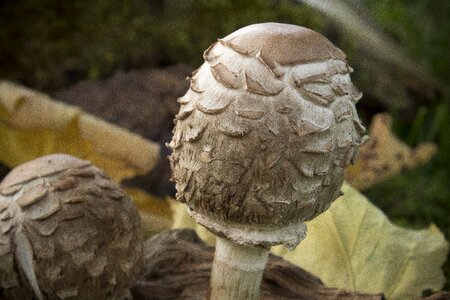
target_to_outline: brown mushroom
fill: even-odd
[[[88,162],[63,154],[56,154],[39,158],[17,167],[10,172],[0,184],[0,296],[4,299],[90,299],[125,299],[129,293],[129,288],[137,277],[143,257],[142,240],[138,210],[128,196],[100,170]]]
[[[328,208],[332,201],[339,197],[345,167],[356,160],[359,145],[365,141],[364,131],[354,106],[361,96],[350,80],[351,69],[345,59],[345,54],[320,34],[300,26],[272,23],[248,25],[215,43],[204,52],[205,63],[192,75],[190,89],[179,101],[181,105],[170,147],[172,151],[170,158],[177,190],[177,200],[184,202],[193,218],[218,236],[211,282],[211,299],[257,299],[261,277],[270,247],[279,244],[294,248],[304,238],[306,231],[305,221],[310,220]]]

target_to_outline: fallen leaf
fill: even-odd
[[[328,210],[313,220],[307,223],[308,231],[307,237],[294,251],[290,252],[286,249],[277,246],[274,252],[319,277],[329,287],[344,288],[348,290],[369,293],[384,293],[387,299],[415,299],[421,297],[421,292],[426,289],[437,290],[441,289],[445,281],[445,277],[441,268],[447,257],[449,246],[443,235],[436,226],[432,225],[427,230],[411,230],[399,227],[391,223],[383,213],[355,189],[346,184],[343,187],[344,196],[335,201]]]
[[[272,252],[293,263],[320,278],[326,286],[367,293],[384,293],[388,299],[411,299],[420,298],[422,291],[427,289],[438,290],[442,288],[445,280],[443,272],[441,268],[447,256],[449,246],[443,235],[436,226],[432,225],[427,230],[411,230],[399,227],[391,223],[384,214],[361,194],[346,183],[343,187],[344,195],[334,202],[329,209],[307,224],[308,230],[307,236],[293,252],[281,246],[273,247]],[[191,228],[197,231],[200,237],[210,245],[214,244],[215,236],[192,220],[186,210],[185,205],[174,201],[171,205],[174,217],[173,228]]]
[[[172,222],[172,214],[171,209],[169,205],[169,199],[165,199],[154,196],[147,193],[139,189],[135,188],[125,188],[125,190],[129,196],[133,199],[138,208],[140,213],[142,226],[145,232],[150,235],[164,230],[170,229]]]
[[[197,234],[207,245],[211,246],[215,245],[215,235],[208,230],[204,227],[196,223],[194,219],[188,213],[185,205],[173,199],[169,201],[169,202],[172,213],[173,218],[172,229],[189,228],[195,230]]]
[[[350,166],[346,170],[346,180],[354,187],[359,190],[364,190],[377,183],[402,172],[403,171],[425,163],[431,159],[437,153],[437,146],[431,143],[423,143],[413,149],[393,135],[391,130],[392,120],[388,114],[382,113],[374,116],[370,130],[370,140],[361,146],[360,151],[359,158],[355,164]]]
[[[0,81],[0,162],[11,168],[37,157],[53,153],[64,153],[88,160],[104,170],[116,181],[148,173],[154,166],[159,156],[159,145],[144,139],[137,135],[87,114],[78,108],[60,103],[43,94],[7,81]]]

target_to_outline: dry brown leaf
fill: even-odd
[[[90,161],[104,170],[117,181],[147,173],[153,168],[159,157],[159,145],[144,139],[124,129],[108,123],[87,114],[78,108],[60,103],[43,94],[7,81],[0,81],[0,161],[11,168],[25,162],[47,154],[56,153],[65,153]]]
[[[413,149],[396,137],[391,131],[392,121],[391,117],[386,113],[382,113],[374,116],[370,130],[370,141],[361,146],[359,158],[355,165],[348,167],[346,171],[346,179],[351,185],[359,190],[363,190],[387,178],[398,174],[405,170],[425,163],[431,159],[437,151],[436,145],[429,143],[423,143]]]

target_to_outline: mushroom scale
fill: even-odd
[[[87,161],[83,161],[67,155],[59,154],[42,157],[13,169],[0,184],[0,286],[4,299],[30,299],[34,296],[38,299],[124,299],[128,296],[129,288],[137,277],[143,259],[142,236],[138,210],[128,196],[100,170]]]
[[[350,75],[352,71],[345,59],[345,54],[320,34],[300,26],[272,23],[265,23],[247,26],[214,43],[204,53],[205,62],[192,76],[190,89],[181,99],[180,113],[175,120],[174,137],[169,146],[172,150],[170,158],[179,201],[186,203],[194,217],[199,221],[197,215],[229,224],[244,224],[258,228],[280,228],[310,220],[328,208],[332,201],[339,197],[345,167],[356,159],[359,146],[366,140],[365,131],[356,113],[355,106],[361,95],[351,82]],[[217,234],[229,237],[222,226],[208,226],[208,221],[200,222]]]

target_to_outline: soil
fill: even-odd
[[[187,91],[189,84],[186,78],[193,69],[185,65],[176,65],[160,69],[148,69],[128,71],[118,71],[111,77],[106,79],[82,81],[66,89],[55,92],[52,96],[63,102],[81,107],[84,111],[117,125],[123,127],[148,139],[159,143],[162,147],[160,160],[155,168],[148,175],[137,177],[124,183],[126,185],[139,187],[155,195],[173,195],[175,191],[173,183],[169,181],[171,172],[167,158],[169,151],[165,145],[171,139],[174,115],[179,111],[179,105],[176,100]]]

